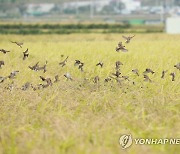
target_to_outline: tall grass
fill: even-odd
[[[4,60],[6,65],[0,70],[0,76],[7,76],[12,70],[19,70],[20,72],[14,80],[15,88],[20,88],[24,83],[28,81],[34,84],[43,83],[39,78],[40,75],[52,78],[56,75],[60,75],[60,82],[55,84],[51,87],[44,89],[35,91],[31,90],[23,91],[19,89],[10,91],[3,88],[13,81],[8,80],[0,84],[0,153],[22,154],[27,153],[84,153],[162,153],[176,153],[180,150],[178,145],[133,145],[126,151],[122,150],[118,142],[119,136],[130,132],[134,138],[178,138],[180,134],[179,112],[180,108],[180,72],[172,66],[180,61],[180,43],[176,40],[180,39],[179,35],[174,36],[162,34],[143,34],[137,35],[127,47],[130,51],[127,53],[119,53],[115,52],[115,48],[118,42],[123,40],[120,34],[73,34],[69,35],[39,35],[35,36],[31,35],[26,36],[14,35],[0,35],[0,47],[12,51],[5,55],[0,52],[0,60]],[[109,83],[104,84],[104,78],[114,72],[115,63],[118,59],[124,64],[121,69],[123,75],[128,75],[136,84],[134,85],[130,82],[125,81],[120,85],[113,81]],[[47,73],[37,72],[32,71],[27,67],[34,64],[39,61],[42,66],[46,59],[48,62]],[[142,72],[147,68],[151,68],[156,72],[155,75],[149,75],[153,82],[149,83],[144,82]],[[84,72],[80,72],[74,65],[76,58],[85,63]],[[64,59],[60,55],[69,56],[68,64],[63,68],[57,64]],[[22,52],[29,47],[30,57],[25,61],[22,60]],[[23,41],[24,45],[22,49],[11,43],[10,40]],[[63,76],[66,72],[70,72],[74,81],[67,81]],[[135,68],[139,69],[141,75],[137,77],[130,71]],[[92,80],[97,74],[100,78],[100,82],[97,86]],[[164,80],[160,78],[162,70],[169,70]],[[176,73],[176,79],[173,83],[169,75],[172,71]],[[104,66],[102,69],[95,66],[100,61],[104,61]]]

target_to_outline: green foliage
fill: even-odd
[[[127,23],[123,24],[0,24],[0,33],[3,34],[57,34],[55,33],[60,34],[79,33],[89,33],[91,32],[96,33],[94,32],[101,33],[124,33],[129,32],[136,33],[144,33],[149,32],[147,33],[156,32],[163,32],[163,27],[158,27],[154,28],[146,26],[135,26],[137,27],[132,26]]]

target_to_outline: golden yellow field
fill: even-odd
[[[123,134],[130,134],[135,138],[180,138],[180,71],[173,66],[180,62],[180,35],[152,34],[136,34],[131,43],[126,45],[129,51],[128,53],[116,52],[115,49],[119,41],[124,41],[121,34],[73,34],[69,35],[30,35],[26,36],[18,35],[0,35],[0,48],[12,51],[6,54],[0,53],[0,61],[2,60],[6,63],[0,70],[0,77],[6,77],[13,71],[20,70],[15,79],[7,79],[2,83],[0,83],[0,154],[29,154],[78,153],[82,154],[86,153],[101,154],[128,153],[136,154],[143,153],[158,153],[177,154],[180,150],[180,145],[133,145],[127,149],[123,150],[119,143],[119,137]],[[22,85],[29,81],[33,86],[44,82],[39,77],[51,78],[53,83],[55,75],[59,75],[60,81],[48,87],[35,90],[31,88],[25,91],[21,90]],[[113,80],[105,84],[104,79],[115,72],[115,61],[122,61],[121,71],[122,75],[129,76],[130,81],[124,80],[120,84]],[[32,71],[27,66],[32,66],[38,62],[42,67],[45,63],[47,59],[47,73]],[[143,73],[146,68],[150,68],[156,73],[148,75],[153,82],[144,82]],[[84,72],[82,72],[73,64],[77,59],[84,62]],[[30,56],[24,61],[22,59],[23,53],[28,47]],[[65,56],[69,56],[66,66],[62,67],[58,65],[67,57]],[[23,48],[19,48],[16,44],[10,42],[15,41],[24,42]],[[64,76],[68,72],[71,74],[73,81],[67,80]],[[164,79],[161,79],[162,70],[168,70]],[[140,76],[133,74],[131,69],[138,69]],[[170,73],[175,72],[175,81],[171,81]],[[96,66],[97,63],[102,61],[104,64],[103,68]],[[98,83],[93,82],[96,75],[100,79]]]

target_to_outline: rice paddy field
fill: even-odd
[[[4,82],[0,83],[0,154],[61,154],[65,153],[90,154],[112,154],[127,153],[134,154],[145,153],[149,154],[156,153],[160,153],[175,154],[180,152],[180,145],[133,145],[127,149],[123,150],[119,143],[119,137],[123,134],[130,134],[135,138],[180,138],[180,71],[173,66],[180,62],[180,35],[154,34],[137,34],[129,44],[125,44],[121,34],[70,34],[68,35],[0,35],[0,48],[11,51],[6,54],[0,53],[0,60],[4,60],[5,64],[0,70],[0,77],[6,77],[13,71],[19,71],[15,78],[11,79],[7,78]],[[108,82],[103,81],[115,72],[115,61],[119,61],[124,64],[120,66],[121,76],[129,76],[128,80],[123,80],[123,77],[119,83],[113,78]],[[53,84],[45,88],[22,90],[22,86],[29,81],[34,87],[45,82],[41,80],[39,76],[46,78],[50,78]],[[47,62],[47,72],[30,70],[27,66],[33,66],[38,62],[42,66]],[[156,73],[148,75],[152,82],[144,82],[143,73],[146,68],[150,68]],[[121,40],[129,51],[127,52],[116,52],[115,48]],[[74,66],[75,60],[79,60],[84,63],[83,72],[79,70],[77,66]],[[25,60],[23,60],[23,53],[28,47],[30,56]],[[10,41],[24,42],[22,49]],[[68,55],[69,57],[65,66],[63,67],[59,65]],[[67,80],[63,75],[67,73],[71,75],[73,81]],[[139,69],[139,77],[132,72],[133,69]],[[163,70],[168,70],[163,80],[161,75]],[[59,81],[54,84],[54,77],[59,74]],[[175,81],[172,81],[171,73],[175,73]],[[103,67],[96,66],[98,62],[103,62]],[[95,81],[96,76],[100,79]]]

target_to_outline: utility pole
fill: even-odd
[[[163,2],[165,1],[161,2],[162,10],[161,8],[160,19],[161,23],[164,23],[164,13],[165,9],[164,11],[165,7],[165,2]]]
[[[93,19],[94,17],[94,2],[95,1],[91,0],[90,9],[90,18]]]
[[[76,7],[75,5],[76,13],[76,17],[80,16],[79,15],[78,5],[79,1],[80,0],[76,0],[76,5],[75,3]]]
[[[155,6],[158,6],[159,1],[158,0],[154,1],[156,2]]]
[[[175,0],[172,0],[171,3],[171,4],[172,9],[175,5]]]
[[[117,10],[120,11],[121,11],[120,4],[120,0],[117,0],[116,2]]]

